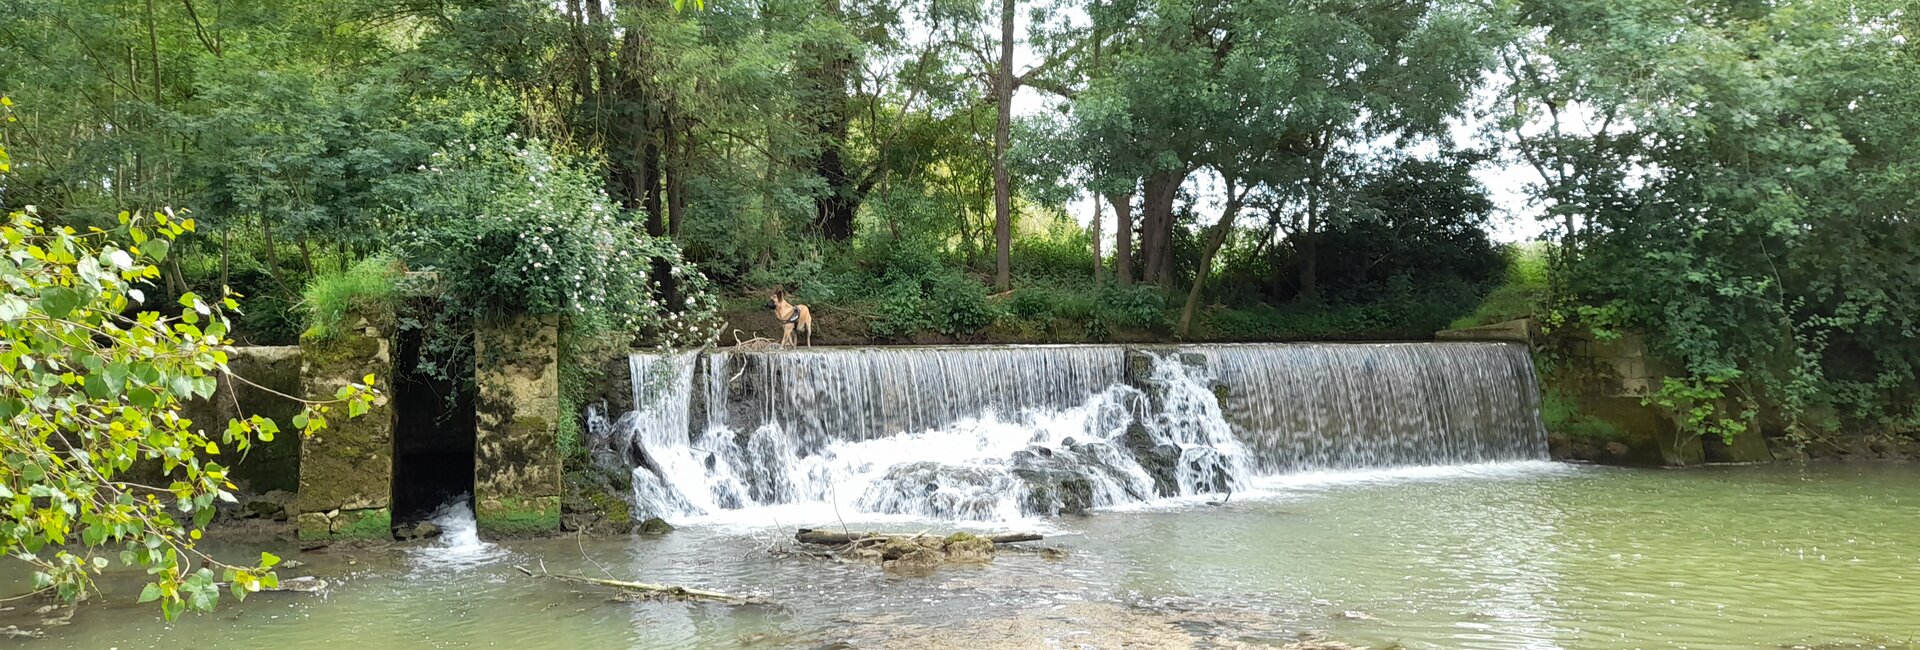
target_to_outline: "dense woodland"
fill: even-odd
[[[334,310],[387,267],[439,272],[450,297],[437,328],[511,311],[571,314],[593,333],[698,321],[677,343],[772,332],[766,294],[782,287],[813,307],[828,341],[1262,340],[1423,338],[1436,329],[1531,315],[1552,328],[1645,333],[1678,371],[1659,397],[1709,431],[1734,434],[1756,416],[1795,435],[1915,429],[1920,293],[1920,25],[1906,0],[1484,0],[1001,0],[994,2],[863,0],[12,0],[0,6],[0,90],[11,102],[0,204],[59,224],[113,228],[119,211],[191,215],[198,227],[175,240],[154,285],[168,295],[239,293],[238,340],[290,344],[308,327],[301,314]],[[1530,195],[1519,214],[1500,214],[1475,170],[1525,175]],[[1540,218],[1544,241],[1496,246],[1488,232],[1495,220]]]

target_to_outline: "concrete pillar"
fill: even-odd
[[[474,505],[480,531],[497,537],[558,532],[560,524],[563,468],[557,439],[560,416],[557,318],[520,316],[480,325],[476,332],[477,421]]]
[[[301,384],[308,399],[332,401],[339,388],[372,374],[383,393],[366,414],[349,419],[341,406],[327,414],[328,426],[303,442],[300,448],[300,488],[292,509],[301,539],[361,538],[382,539],[390,537],[390,499],[393,470],[393,438],[396,414],[389,397],[393,377],[389,338],[393,324],[390,317],[349,315],[352,327],[332,340],[301,340]],[[297,436],[298,432],[289,428],[282,435]]]

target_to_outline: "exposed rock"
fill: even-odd
[[[291,492],[280,490],[274,490],[247,500],[242,514],[242,518],[256,518],[269,519],[275,521],[284,521],[290,518],[286,508],[293,502],[295,495]]]
[[[587,463],[587,468],[568,471],[565,480],[567,493],[561,502],[562,512],[560,524],[562,531],[590,535],[624,535],[633,532],[636,524],[627,495],[632,492],[631,476],[623,472],[606,469],[594,463]]]
[[[957,532],[945,538],[943,548],[949,562],[990,562],[995,556],[995,544],[991,540],[963,532]]]
[[[642,534],[653,535],[658,535],[673,532],[674,527],[664,520],[658,517],[651,517],[640,523],[638,527],[638,532]]]

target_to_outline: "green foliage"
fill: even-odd
[[[999,314],[999,309],[988,300],[986,286],[965,276],[947,274],[939,276],[935,282],[927,302],[929,319],[933,328],[942,334],[956,336],[976,333],[992,324]]]
[[[1920,228],[1912,217],[1920,205],[1914,186],[1920,155],[1920,113],[1906,109],[1920,99],[1912,58],[1910,2],[1803,0],[1770,4],[1642,0],[1625,4],[1538,0],[1516,6],[1524,36],[1512,47],[1506,128],[1521,152],[1547,172],[1539,189],[1556,227],[1552,272],[1555,325],[1648,331],[1655,351],[1684,368],[1659,401],[1704,431],[1726,433],[1749,407],[1714,391],[1765,400],[1790,435],[1845,429],[1884,433],[1910,430],[1920,409],[1920,348],[1912,345],[1920,309]],[[1587,133],[1557,123],[1568,105],[1608,119]]]
[[[1547,250],[1544,243],[1534,243],[1503,246],[1501,253],[1506,265],[1502,283],[1485,297],[1473,312],[1454,321],[1448,328],[1466,328],[1540,315],[1546,306],[1549,295]]]
[[[879,297],[879,317],[869,323],[872,334],[879,339],[905,339],[923,327],[928,321],[924,299],[918,281],[903,281],[888,285],[888,290]]]
[[[310,280],[302,294],[300,306],[307,314],[307,328],[303,337],[315,341],[330,341],[345,333],[346,320],[351,314],[392,313],[397,299],[396,288],[403,273],[397,261],[387,256],[375,256],[357,262],[343,272],[323,273]]]
[[[229,565],[199,550],[196,544],[218,501],[234,501],[226,468],[218,460],[221,446],[244,454],[253,439],[269,440],[280,431],[274,421],[258,416],[214,426],[219,444],[178,411],[185,400],[211,398],[222,374],[230,375],[223,350],[230,324],[221,308],[189,293],[178,298],[179,316],[152,311],[148,296],[174,243],[197,228],[194,221],[158,213],[146,218],[120,212],[121,227],[115,232],[46,227],[30,212],[14,212],[0,229],[5,254],[0,264],[0,418],[0,550],[34,567],[34,587],[73,602],[92,590],[92,576],[111,564],[111,548],[123,564],[144,567],[152,578],[139,601],[157,601],[169,620],[187,609],[210,610],[221,596],[216,580],[225,581],[236,599],[275,583],[271,553],[250,565]],[[374,398],[371,377],[336,394],[351,417],[366,412]],[[291,421],[305,435],[325,427],[329,403],[315,403]],[[156,478],[144,478],[135,464],[158,465]]]
[[[650,237],[637,228],[633,219],[607,198],[591,169],[550,153],[542,143],[509,137],[459,145],[432,155],[433,164],[405,185],[407,230],[401,247],[415,268],[436,273],[444,300],[441,321],[471,323],[518,314],[567,317],[574,335],[591,338],[615,332],[646,335],[662,347],[679,348],[702,346],[717,337],[716,302],[704,275],[683,259],[671,239]],[[661,283],[671,281],[678,299],[671,305]],[[465,327],[445,326],[444,331],[468,331]]]
[[[1747,431],[1757,414],[1757,407],[1747,400],[1730,400],[1726,390],[1738,376],[1731,374],[1707,377],[1664,378],[1660,389],[1642,401],[1649,405],[1660,406],[1680,416],[1680,430],[1689,434],[1718,437],[1723,443],[1731,444],[1735,437]],[[1745,404],[1736,411],[1727,406],[1730,401]]]
[[[1548,431],[1565,435],[1571,438],[1593,442],[1623,441],[1627,435],[1615,425],[1607,421],[1582,412],[1572,400],[1558,390],[1549,389],[1542,392],[1541,417]]]

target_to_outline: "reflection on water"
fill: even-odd
[[[1781,647],[1796,644],[1906,643],[1920,633],[1920,494],[1913,469],[1898,467],[1745,468],[1663,472],[1518,463],[1456,468],[1279,476],[1221,506],[1188,505],[1055,520],[1053,542],[1071,551],[1059,562],[1028,553],[1004,553],[990,566],[943,569],[928,576],[895,575],[867,566],[771,555],[765,551],[781,534],[772,520],[757,528],[690,527],[662,537],[583,541],[564,539],[468,546],[454,534],[407,551],[343,550],[298,554],[304,572],[326,576],[336,585],[324,594],[265,594],[167,627],[149,607],[133,605],[134,578],[108,580],[112,603],[92,606],[44,639],[10,642],[24,648],[410,648],[804,648],[839,642],[871,648],[1006,647],[1175,647],[1279,644],[1315,630],[1352,643],[1427,648]],[[784,606],[735,608],[663,602],[611,602],[605,592],[523,577],[509,566],[541,560],[552,570],[761,593]],[[782,529],[839,522],[779,521]]]

